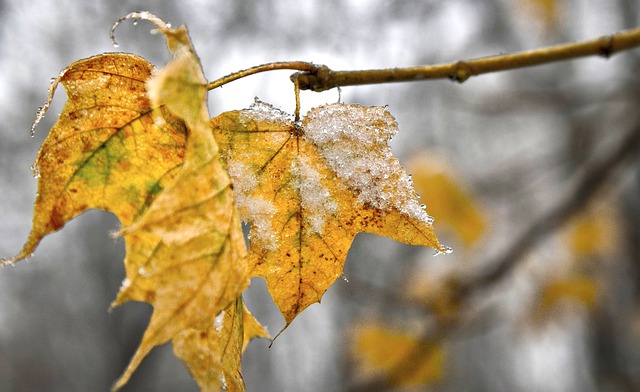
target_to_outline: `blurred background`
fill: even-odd
[[[242,369],[249,391],[640,391],[640,178],[638,157],[640,84],[640,49],[605,58],[599,57],[475,77],[460,85],[444,81],[351,87],[320,93],[302,92],[302,113],[319,104],[339,101],[388,106],[401,128],[391,147],[412,175],[442,242],[454,248],[453,254],[434,257],[434,250],[408,246],[368,234],[358,234],[347,259],[344,280],[337,281],[321,302],[304,311],[269,349],[267,340],[253,341],[245,355]],[[38,149],[65,101],[62,88],[33,139],[28,136],[37,108],[45,102],[50,80],[72,61],[114,50],[107,32],[116,18],[136,10],[149,10],[174,25],[187,24],[209,80],[240,69],[271,61],[300,60],[324,64],[335,70],[396,67],[447,62],[596,37],[640,24],[640,3],[634,0],[459,0],[277,1],[221,0],[145,1],[1,0],[0,9],[0,257],[17,254],[29,232],[36,186],[30,167]],[[125,368],[142,335],[151,311],[147,304],[130,303],[107,312],[124,276],[124,243],[108,235],[120,226],[111,214],[92,210],[66,225],[64,230],[46,238],[32,258],[0,271],[0,391],[106,391]],[[290,113],[295,108],[288,71],[280,71],[244,79],[210,93],[211,114],[248,107],[256,96]],[[123,391],[194,391],[198,389],[168,344],[153,351]],[[169,60],[162,37],[149,34],[150,24],[125,22],[116,32],[121,51],[137,53],[158,66]],[[244,299],[256,317],[275,334],[285,325],[260,279],[255,279]]]

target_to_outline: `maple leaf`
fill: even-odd
[[[184,343],[184,337],[189,331],[213,335],[218,332],[214,326],[214,318],[234,303],[241,303],[240,294],[248,284],[246,249],[228,177],[220,161],[217,146],[210,132],[206,98],[206,81],[185,28],[173,29],[154,19],[166,36],[174,60],[152,78],[153,67],[142,58],[127,54],[105,54],[76,62],[63,71],[52,85],[48,100],[36,123],[42,118],[59,83],[65,87],[69,96],[62,113],[42,146],[34,166],[39,174],[39,191],[34,207],[33,229],[21,253],[2,264],[12,263],[30,255],[44,236],[60,228],[69,220],[91,207],[114,212],[123,225],[127,251],[125,263],[127,277],[115,304],[130,300],[146,301],[154,305],[154,312],[139,348],[114,389],[124,385],[140,362],[153,347],[174,338],[180,341],[182,358],[190,358],[189,350],[197,353],[201,347]],[[205,369],[202,364],[184,360],[198,383],[218,380],[208,388],[218,388],[223,374],[239,374],[239,358],[224,361],[222,369]],[[266,332],[245,308],[240,333],[248,337],[238,340],[240,345],[253,336],[266,336]],[[234,337],[219,336],[220,342]]]
[[[269,291],[288,324],[305,308],[320,300],[325,291],[341,275],[348,250],[355,235],[364,231],[389,237],[408,244],[430,246],[440,251],[447,251],[438,241],[431,225],[431,219],[419,204],[409,178],[390,150],[388,143],[397,130],[397,124],[385,108],[342,104],[328,105],[311,110],[299,126],[288,115],[264,103],[256,102],[249,110],[226,112],[212,119],[213,131],[230,174],[242,220],[251,223],[249,258],[255,266],[254,273],[266,279]]]
[[[184,163],[176,177],[133,224],[121,230],[127,242],[127,284],[116,302],[131,298],[139,300],[141,295],[154,306],[154,312],[137,351],[123,374],[113,388],[118,389],[126,383],[139,364],[152,348],[171,339],[179,346],[175,349],[204,390],[219,390],[225,379],[237,390],[244,390],[240,372],[240,355],[231,355],[218,367],[209,367],[211,363],[193,360],[216,341],[220,344],[234,340],[242,347],[243,330],[241,318],[228,328],[218,329],[214,321],[216,317],[227,313],[238,314],[236,310],[223,310],[234,302],[239,303],[239,296],[248,285],[249,270],[246,257],[246,248],[231,188],[230,180],[220,160],[217,146],[210,130],[207,102],[206,80],[185,26],[173,29],[158,20],[145,15],[165,36],[173,59],[147,82],[149,96],[153,107],[164,106],[186,124],[188,131]],[[205,346],[201,339],[187,339],[195,335],[205,337]],[[232,336],[221,335],[229,332]]]
[[[257,322],[243,304],[242,297],[238,297],[236,301],[216,316],[213,329],[206,329],[200,330],[192,328],[185,329],[173,338],[173,351],[183,362],[187,363],[191,373],[198,383],[202,391],[218,391],[222,388],[227,391],[244,391],[244,385],[239,367],[235,365],[240,362],[242,353],[251,339],[255,337],[269,337],[268,333]]]
[[[145,84],[153,68],[146,60],[131,54],[111,53],[80,60],[68,66],[52,84],[45,108],[49,106],[57,86],[61,83],[66,90],[68,99],[58,119],[42,145],[34,164],[38,179],[38,192],[35,203],[32,230],[19,255],[3,263],[12,263],[31,255],[44,236],[60,229],[66,222],[90,208],[114,212],[124,225],[130,224],[140,215],[163,188],[176,174],[184,159],[185,128],[183,123],[164,108],[152,109],[146,94]],[[165,121],[157,122],[153,119],[161,116]],[[39,115],[37,122],[44,114],[44,109]]]

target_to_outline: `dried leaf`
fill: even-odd
[[[271,337],[269,333],[264,326],[259,323],[258,321],[250,312],[245,306],[244,308],[244,314],[243,318],[244,322],[244,335],[242,351],[244,352],[252,339],[257,338],[263,338],[270,339]]]
[[[270,337],[264,329],[244,306],[240,296],[236,301],[216,316],[214,320],[214,328],[206,330],[187,329],[179,333],[173,340],[173,348],[176,355],[187,364],[190,372],[199,385],[202,391],[218,392],[222,388],[227,391],[244,391],[244,385],[240,369],[236,364],[240,362],[242,354],[250,340],[255,337]]]
[[[235,301],[240,302],[239,295],[248,285],[249,272],[243,235],[235,206],[229,178],[219,159],[218,149],[210,130],[207,102],[206,80],[184,25],[175,30],[160,24],[159,29],[167,38],[168,47],[175,58],[148,82],[148,95],[155,106],[163,105],[185,122],[188,132],[184,164],[177,176],[156,199],[140,218],[122,231],[127,242],[127,282],[118,300],[145,298],[154,305],[154,312],[137,351],[113,389],[121,388],[152,348],[173,339],[178,353],[203,389],[216,391],[224,380],[232,390],[244,390],[240,372],[240,352],[243,337],[242,314],[234,310],[223,311]],[[239,346],[237,355],[228,353],[218,367],[207,368],[195,360],[214,344],[225,344],[232,341]],[[217,316],[226,314],[235,321],[219,329],[214,321]],[[217,350],[227,350],[220,347],[210,353],[212,359]]]
[[[90,208],[102,209],[115,213],[124,225],[131,224],[175,176],[184,159],[185,129],[183,123],[163,108],[152,109],[146,94],[145,84],[153,68],[146,60],[130,54],[112,53],[81,60],[72,64],[62,72],[51,88],[48,105],[59,82],[66,88],[68,99],[58,120],[49,133],[38,154],[34,166],[39,176],[32,230],[21,252],[8,262],[14,262],[29,256],[44,236],[58,230],[71,219]],[[156,117],[163,118],[162,122],[155,121]]]
[[[442,379],[444,370],[444,349],[441,344],[434,342],[421,341],[411,334],[389,330],[387,327],[376,324],[367,324],[355,329],[352,357],[358,365],[359,370],[363,377],[369,378],[374,375],[382,373],[386,378],[390,385],[397,387],[414,387],[437,382]]]
[[[213,323],[214,327],[207,329],[200,329],[188,328],[182,331],[173,338],[173,349],[175,354],[186,364],[192,376],[198,383],[202,391],[218,392],[223,388],[227,391],[244,391],[244,384],[239,367],[235,365],[240,362],[243,344],[243,306],[241,296],[236,301],[217,315]]]
[[[287,325],[303,310],[320,299],[329,286],[341,275],[348,250],[355,235],[363,231],[386,236],[409,244],[430,246],[440,251],[447,251],[439,243],[430,224],[430,218],[419,204],[409,178],[391,152],[388,143],[397,130],[397,124],[385,108],[340,104],[329,105],[313,109],[299,125],[294,124],[289,116],[267,104],[257,102],[250,109],[224,113],[212,120],[215,135],[229,170],[242,220],[251,222],[250,251],[251,265],[256,264],[254,273],[265,278],[271,295],[284,316]]]

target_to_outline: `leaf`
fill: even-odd
[[[244,391],[244,384],[238,364],[241,360],[243,340],[243,309],[241,296],[237,300],[215,318],[213,328],[205,329],[188,328],[182,331],[173,338],[173,348],[175,355],[181,359],[187,366],[192,377],[197,381],[201,391],[217,392],[223,389],[227,391]]]
[[[415,387],[435,383],[442,379],[444,370],[444,349],[440,343],[420,340],[410,333],[393,331],[384,326],[376,324],[365,324],[355,329],[352,357],[359,366],[359,372],[365,377],[369,378],[376,374],[382,373],[392,387]]]
[[[154,107],[163,105],[185,122],[188,132],[184,164],[177,176],[154,201],[140,218],[122,231],[127,243],[127,282],[117,301],[119,303],[127,299],[144,299],[153,304],[154,311],[141,343],[129,365],[113,389],[118,389],[126,383],[139,364],[152,348],[173,339],[177,351],[202,389],[217,390],[224,379],[236,390],[244,390],[240,373],[240,355],[231,354],[217,367],[205,368],[195,359],[216,342],[223,344],[233,341],[242,348],[242,313],[235,310],[223,310],[235,302],[240,303],[239,296],[248,285],[249,270],[246,257],[246,248],[231,188],[230,180],[220,160],[218,149],[210,130],[207,102],[206,79],[184,26],[174,29],[154,20],[166,38],[174,59],[148,82],[148,93]],[[236,321],[219,329],[214,320],[225,315]]]
[[[288,324],[303,310],[320,299],[329,286],[341,275],[348,250],[355,235],[363,231],[386,236],[409,244],[430,246],[440,251],[447,251],[439,243],[430,224],[430,218],[418,202],[408,177],[387,144],[397,130],[397,124],[385,108],[340,104],[328,105],[311,110],[300,125],[293,124],[289,116],[267,104],[258,102],[249,109],[224,113],[212,120],[213,131],[229,170],[242,220],[251,223],[249,258],[255,267],[254,273],[265,278],[269,291]]]
[[[454,178],[451,174],[452,170],[434,158],[429,158],[427,152],[422,152],[411,159],[407,166],[408,170],[411,174],[417,192],[422,196],[421,201],[428,202],[430,212],[435,219],[434,225],[439,228],[449,228],[460,240],[462,245],[468,248],[477,243],[486,228],[486,220],[482,212],[473,199]]]
[[[574,275],[571,276],[554,279],[544,284],[534,304],[533,311],[533,316],[534,326],[538,326],[551,318],[560,305],[563,305],[562,310],[567,311],[573,311],[579,309],[581,304],[587,310],[592,311],[596,310],[601,297],[599,290],[598,283],[594,277]]]
[[[418,271],[413,271],[403,286],[403,296],[409,300],[425,306],[437,317],[441,323],[445,324],[457,319],[460,315],[461,305],[460,294],[460,282],[456,274],[453,274],[449,271],[440,271],[431,269],[428,274]]]
[[[565,232],[567,242],[573,255],[578,258],[586,258],[602,256],[615,250],[616,239],[621,235],[617,226],[617,222],[620,222],[619,213],[615,207],[616,203],[611,195],[605,195],[598,200],[593,202],[583,211],[570,219]]]
[[[561,8],[557,0],[520,0],[522,8],[529,11],[527,14],[527,18],[535,17],[540,22],[541,22],[547,33],[558,29],[558,25],[560,20]]]
[[[53,97],[57,85],[61,83],[67,91],[68,100],[59,118],[42,146],[34,166],[40,176],[32,231],[21,253],[2,264],[12,263],[30,255],[44,236],[60,228],[69,220],[91,207],[114,212],[126,228],[123,232],[127,244],[126,277],[115,305],[130,300],[148,301],[154,306],[154,313],[139,349],[114,389],[122,387],[151,348],[172,338],[181,339],[189,332],[216,335],[213,320],[223,309],[240,300],[239,295],[249,283],[245,244],[233,199],[228,176],[220,162],[217,147],[210,131],[206,100],[206,81],[184,28],[163,30],[175,56],[173,61],[155,77],[150,89],[154,104],[147,98],[147,85],[154,68],[142,58],[127,54],[105,54],[76,62],[63,71],[52,85],[48,100],[36,123],[42,118]],[[251,337],[269,336],[245,308],[246,327],[241,330],[247,342]],[[223,370],[229,374],[239,373],[240,362],[225,360]],[[191,346],[181,341],[181,353],[186,357],[199,349],[195,341]],[[220,379],[218,369],[203,379],[196,379],[201,384],[209,379]],[[200,368],[188,361],[191,372],[201,377]],[[189,138],[185,147],[186,128],[182,118],[189,126]],[[219,341],[232,337],[218,336]]]
[[[597,304],[598,294],[597,284],[595,280],[587,277],[575,277],[571,278],[558,280],[548,283],[544,288],[541,300],[541,305],[547,310],[556,305],[558,301],[564,298],[570,298],[578,301],[584,304],[590,308],[594,308]]]
[[[243,322],[244,324],[244,334],[242,351],[244,352],[252,339],[257,338],[263,338],[270,339],[271,337],[269,333],[264,326],[262,326],[254,316],[250,312],[245,305],[244,310]]]
[[[213,329],[201,330],[190,328],[183,331],[174,337],[173,342],[174,353],[188,366],[190,372],[199,385],[202,391],[218,392],[223,388],[227,391],[244,391],[244,385],[239,365],[242,353],[251,338],[256,337],[268,337],[268,335],[243,305],[242,297],[238,297],[236,301],[216,316]]]
[[[48,106],[59,82],[66,88],[68,99],[58,120],[49,133],[38,154],[34,167],[39,174],[38,193],[34,206],[34,215],[31,233],[21,252],[4,263],[12,263],[31,255],[43,237],[59,229],[71,219],[90,208],[102,209],[115,213],[124,225],[131,224],[175,175],[182,163],[184,155],[185,129],[183,123],[163,108],[152,109],[146,94],[145,84],[153,68],[146,60],[130,54],[112,53],[97,56],[75,62],[63,71],[51,87]],[[154,121],[162,117],[162,122]]]

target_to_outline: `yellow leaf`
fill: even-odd
[[[218,390],[224,381],[231,390],[244,390],[240,372],[240,353],[243,335],[242,314],[235,309],[223,311],[235,301],[240,304],[239,295],[248,285],[249,270],[246,257],[246,249],[229,178],[220,160],[217,146],[211,133],[208,114],[206,80],[185,27],[173,29],[156,20],[160,32],[164,33],[174,59],[147,83],[149,96],[154,106],[164,105],[175,115],[183,120],[188,130],[184,163],[176,177],[135,222],[121,231],[127,243],[127,281],[118,299],[118,303],[128,299],[145,299],[154,306],[154,311],[139,347],[124,373],[116,383],[114,389],[122,387],[152,348],[173,339],[177,352],[203,390]],[[226,354],[219,366],[207,367],[195,360],[207,350],[212,359],[221,350]],[[215,322],[216,316],[227,317],[234,322],[218,330]],[[220,347],[213,349],[214,344],[226,344],[233,341],[237,349]]]
[[[235,391],[244,391],[244,385],[240,369],[236,364],[240,362],[243,344],[243,319],[244,309],[241,296],[236,301],[218,314],[213,322],[213,328],[205,329],[186,328],[173,338],[173,349],[175,354],[186,364],[192,376],[199,384],[201,391],[217,392],[223,389],[230,392]]]
[[[576,276],[552,281],[546,284],[539,300],[539,309],[543,314],[547,314],[560,302],[564,300],[572,300],[582,304],[590,309],[594,309],[597,305],[599,296],[597,283],[594,279],[587,277],[582,277]]]
[[[202,330],[187,328],[173,338],[173,348],[175,353],[188,367],[190,372],[199,385],[202,391],[218,392],[222,388],[227,391],[244,391],[244,385],[238,364],[245,349],[250,340],[255,337],[269,337],[269,335],[245,307],[241,295],[237,300],[216,316],[213,322],[213,328]]]
[[[435,226],[449,228],[460,240],[465,247],[469,247],[476,243],[486,229],[486,221],[480,209],[469,194],[463,190],[460,184],[451,177],[450,170],[436,160],[426,157],[429,153],[422,153],[412,159],[408,165],[408,170],[412,175],[414,185],[422,200],[428,207],[430,212],[435,219]]]
[[[112,211],[127,228],[123,230],[127,248],[126,277],[115,305],[127,300],[147,301],[154,306],[154,313],[139,349],[114,389],[123,386],[142,359],[154,346],[188,333],[212,334],[215,316],[235,301],[248,284],[249,271],[244,240],[228,177],[220,161],[216,144],[211,133],[206,102],[206,80],[184,27],[177,29],[163,29],[175,59],[149,82],[154,67],[142,58],[127,54],[105,54],[76,62],[63,71],[52,86],[45,108],[49,106],[58,83],[66,88],[68,99],[60,116],[41,148],[34,166],[40,176],[32,231],[20,254],[2,264],[12,263],[30,255],[44,236],[60,228],[68,221],[90,207]],[[241,329],[248,338],[269,335],[245,309],[248,326]],[[223,371],[229,374],[239,373],[240,360],[225,360]],[[181,353],[186,357],[200,348],[181,341]],[[202,385],[209,379],[218,379],[221,373],[213,369],[212,373],[197,381]],[[189,361],[187,365],[199,378],[202,370]],[[221,341],[231,337],[219,336]]]
[[[352,352],[353,359],[358,363],[360,372],[367,378],[380,373],[385,375],[390,385],[398,387],[414,387],[437,382],[443,378],[444,358],[444,349],[439,343],[421,341],[411,334],[392,331],[385,327],[375,324],[367,324],[356,329],[354,339],[354,346]]]
[[[59,82],[66,88],[68,99],[58,120],[49,133],[38,154],[34,166],[39,175],[32,230],[21,252],[7,263],[23,259],[31,254],[43,237],[59,229],[69,220],[90,208],[102,209],[115,213],[124,225],[131,224],[175,175],[184,160],[185,126],[164,108],[152,109],[146,94],[145,84],[153,68],[146,60],[130,54],[112,53],[98,56],[75,62],[62,72],[51,88],[48,106]],[[155,121],[155,117],[162,117],[162,122]]]
[[[560,8],[558,2],[561,0],[519,0],[523,7],[529,11],[529,14],[533,14],[544,26],[546,28],[551,30],[557,28],[559,18]]]
[[[270,339],[271,337],[268,331],[258,321],[250,312],[245,306],[244,308],[244,314],[243,318],[244,322],[244,337],[242,351],[244,352],[252,339],[257,338],[263,338]]]
[[[223,389],[230,392],[235,391],[244,391],[244,385],[240,369],[241,356],[251,339],[258,337],[268,338],[269,334],[265,330],[251,314],[243,304],[241,295],[237,300],[216,316],[213,322],[213,328],[205,329],[186,328],[173,338],[173,351],[187,366],[194,379],[198,382],[201,391],[217,392]]]
[[[297,126],[289,116],[267,104],[257,102],[250,109],[224,113],[212,120],[214,132],[230,174],[242,220],[251,223],[249,258],[256,265],[254,273],[265,278],[271,295],[284,316],[287,325],[305,308],[320,300],[325,291],[341,275],[348,250],[355,235],[363,231],[386,236],[409,244],[430,246],[440,251],[447,251],[439,243],[430,224],[430,218],[419,204],[407,175],[390,150],[388,143],[397,130],[397,124],[385,108],[340,104],[329,105],[314,109]]]
[[[459,292],[460,288],[460,284],[457,279],[449,274],[441,273],[433,273],[436,271],[432,271],[428,276],[420,272],[411,274],[404,286],[405,295],[407,299],[424,305],[439,318],[442,323],[450,322],[459,315],[461,305]]]
[[[606,197],[603,201],[591,204],[587,210],[572,218],[569,223],[567,231],[570,248],[574,255],[580,257],[593,256],[610,251],[614,248],[615,240],[620,233],[616,233],[615,222],[619,221],[616,216],[617,212],[611,206],[611,200]]]

